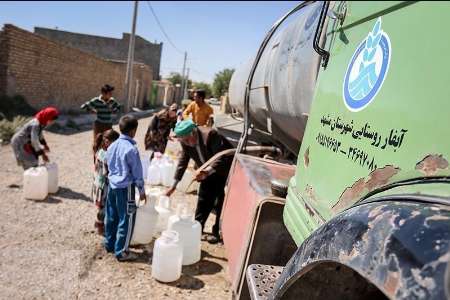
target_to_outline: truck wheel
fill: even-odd
[[[274,299],[293,300],[303,299],[312,300],[320,299],[353,300],[359,299],[374,300],[388,299],[380,290],[356,272],[348,267],[334,262],[324,262],[318,264],[303,275],[298,278],[285,290],[280,290],[274,295]]]

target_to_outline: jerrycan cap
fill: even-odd
[[[161,234],[161,238],[166,242],[171,242],[175,243],[179,241],[179,236],[178,232],[177,232],[173,230],[163,230]]]
[[[179,215],[180,219],[181,220],[185,221],[190,220],[192,220],[192,214],[190,213],[187,205],[186,205],[182,207]]]

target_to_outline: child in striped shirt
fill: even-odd
[[[82,105],[81,104],[81,109],[84,109],[91,113],[95,113],[97,116],[93,126],[93,132],[94,144],[96,138],[98,134],[112,128],[113,119],[113,115],[119,112],[121,106],[112,96],[112,92],[114,91],[114,87],[106,84],[101,88],[101,95],[90,100]]]

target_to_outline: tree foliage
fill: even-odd
[[[170,81],[173,85],[180,84],[181,86],[182,80],[182,75],[180,73],[176,72],[171,72],[169,76],[166,79]],[[188,79],[188,88],[191,88],[192,86],[192,81]]]
[[[217,98],[218,98],[228,92],[229,85],[234,69],[229,69],[227,68],[215,74],[212,91],[213,89],[213,95]]]
[[[205,82],[194,82],[192,87],[194,90],[199,89],[200,89],[204,90],[206,94],[206,98],[210,98],[212,94],[212,92],[211,85]]]
[[[9,142],[13,136],[16,131],[26,123],[29,121],[29,117],[27,117],[19,115],[19,116],[14,117],[12,121],[5,119],[0,120],[0,139],[4,142]]]

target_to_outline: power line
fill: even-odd
[[[165,30],[164,29],[152,6],[150,2],[151,1],[146,1],[150,10],[154,17],[161,31],[166,38],[169,43],[175,50],[184,55],[184,51],[181,50],[177,47],[175,45],[169,37]]]
[[[172,41],[164,29],[151,4],[150,1],[146,1],[151,12],[155,19],[155,20],[161,31],[171,46],[177,51],[181,54],[185,55],[185,52],[179,49]],[[206,76],[210,76],[213,74],[207,74],[205,73],[191,68],[191,72],[192,71],[200,75]],[[187,61],[197,61],[200,59],[196,58],[188,58]]]

